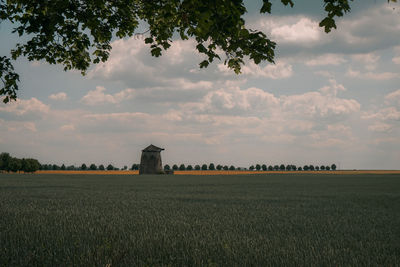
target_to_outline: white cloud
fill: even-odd
[[[398,110],[394,107],[387,107],[389,108],[384,108],[376,112],[369,112],[367,113],[362,116],[363,119],[374,119],[386,121],[387,120],[397,121],[400,120],[400,111]]]
[[[25,122],[24,124],[24,128],[25,128],[30,131],[33,132],[37,132],[36,126],[35,123],[31,122]]]
[[[33,114],[42,114],[47,113],[50,111],[50,107],[34,97],[28,100],[18,99],[9,103],[5,105],[0,105],[0,112],[2,112],[14,114],[18,116],[21,116]]]
[[[325,55],[318,56],[309,60],[305,62],[305,65],[310,66],[332,65],[339,65],[346,62],[342,55],[334,54],[323,54]]]
[[[107,89],[101,86],[96,86],[96,89],[94,90],[89,91],[86,95],[82,97],[81,102],[87,105],[93,106],[94,105],[105,104],[109,103],[110,104],[117,104],[125,100],[129,99],[133,97],[135,91],[132,89],[128,88],[112,95],[110,94],[106,94],[103,92]]]
[[[393,127],[392,125],[384,123],[378,122],[372,125],[368,126],[368,130],[374,132],[389,132]]]
[[[61,132],[62,131],[73,131],[75,130],[75,126],[72,124],[67,124],[60,127]]]
[[[258,118],[267,118],[274,121],[279,121],[308,120],[318,122],[321,117],[331,121],[342,120],[360,111],[361,104],[353,99],[346,99],[337,97],[338,92],[346,90],[344,86],[331,79],[329,85],[321,88],[319,92],[309,92],[302,94],[285,96],[285,95],[278,97],[271,93],[258,88],[253,87],[243,90],[237,87],[223,88],[208,93],[198,102],[187,103],[182,105],[182,113],[175,112],[170,117],[180,121],[185,119],[184,113],[188,119],[192,115],[208,114],[205,118],[210,119],[209,114],[242,116],[246,117],[251,116]]]
[[[260,26],[266,26],[271,29],[271,34],[273,39],[275,39],[279,42],[284,43],[288,43],[305,44],[318,42],[321,38],[322,32],[318,25],[318,22],[311,19],[307,17],[298,17],[293,21],[283,19],[279,19],[275,20],[272,18],[273,21],[260,21]]]
[[[93,114],[88,114],[83,117],[85,118],[97,121],[104,121],[108,120],[124,122],[128,122],[134,120],[146,120],[152,117],[151,116],[151,115],[146,113],[138,112],[125,112],[121,113],[113,113]]]
[[[268,37],[277,42],[280,53],[291,54],[313,55],[330,53],[351,54],[366,54],[392,47],[399,44],[398,33],[400,29],[400,17],[397,10],[393,10],[388,4],[383,3],[357,13],[344,16],[336,21],[337,29],[333,30],[329,34],[325,34],[323,28],[319,28],[319,20],[309,17],[296,15],[290,16],[264,16],[249,24],[250,28],[261,30],[266,33]]]
[[[123,82],[127,87],[142,88],[146,88],[150,86],[162,86],[174,84],[177,79],[187,79],[190,73],[193,75],[193,67],[197,66],[202,59],[199,54],[195,49],[196,44],[193,39],[183,41],[181,40],[175,40],[170,48],[163,52],[163,56],[156,58],[151,56],[149,45],[144,44],[143,40],[138,40],[133,37],[125,40],[119,40],[112,42],[112,50],[109,58],[106,62],[98,64],[90,71],[88,76],[93,79],[102,79]],[[197,76],[202,73],[199,70]]]
[[[50,98],[48,99],[57,100],[63,101],[67,99],[67,94],[65,92],[61,92],[56,94],[52,94],[48,97]]]
[[[330,86],[325,86],[319,89],[319,91],[326,95],[332,96],[336,96],[339,91],[346,91],[346,89],[342,84],[338,84],[336,80],[332,79],[329,79]]]
[[[378,61],[380,60],[380,56],[376,55],[376,53],[366,53],[364,54],[355,54],[350,57],[354,60],[353,61],[364,63],[363,64],[365,69],[371,71],[376,69]]]
[[[392,58],[393,63],[398,64],[400,64],[400,46],[395,46],[397,47],[393,47],[395,48],[393,49],[396,55]]]
[[[362,72],[349,68],[347,72],[346,71],[346,76],[363,79],[380,80],[388,80],[396,78],[399,78],[400,76],[398,73],[388,72],[380,72],[382,73],[374,72]]]
[[[385,96],[385,103],[389,105],[390,104],[394,104],[400,107],[400,89],[395,91],[391,93],[390,93]]]
[[[356,100],[350,99],[344,99],[338,98],[334,96],[325,95],[318,92],[310,92],[300,95],[296,95],[286,96],[282,97],[282,107],[293,116],[307,117],[316,119],[319,118],[331,118],[347,116],[359,111],[361,106]]]
[[[314,74],[325,77],[329,78],[333,78],[334,76],[335,75],[331,72],[327,71],[315,71]]]
[[[284,62],[279,62],[275,64],[267,64],[266,66],[262,67],[259,65],[249,62],[241,68],[242,75],[253,77],[260,77],[274,79],[282,79],[291,77],[293,74],[292,65]],[[231,75],[231,76],[235,75],[231,69],[229,69],[226,65],[222,64],[218,64],[218,70],[225,75]]]
[[[256,112],[264,112],[278,106],[279,100],[272,94],[257,88],[250,88],[243,90],[237,87],[233,87],[229,88],[223,88],[218,90],[212,91],[205,95],[201,102],[185,104],[184,106],[188,108],[192,111],[212,113],[223,113],[227,114],[249,112],[251,113]]]

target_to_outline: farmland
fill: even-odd
[[[71,265],[88,266],[177,265],[218,265],[231,266],[260,265],[266,266],[289,265],[370,265],[391,266],[400,265],[400,174],[373,174],[343,175],[296,173],[289,174],[267,173],[250,175],[215,175],[211,176],[181,175],[162,176],[61,174],[0,174],[0,266]]]

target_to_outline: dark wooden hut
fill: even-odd
[[[163,174],[164,172],[162,166],[161,156],[160,152],[165,149],[157,147],[151,144],[151,145],[142,150],[141,161],[140,163],[139,174]]]

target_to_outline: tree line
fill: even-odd
[[[67,171],[72,170],[97,170],[102,171],[109,170],[128,170],[126,165],[122,168],[118,168],[109,163],[106,167],[104,164],[97,165],[93,163],[88,165],[84,163],[79,166],[61,164],[61,166],[56,164],[40,164],[37,159],[29,158],[24,158],[20,159],[12,156],[8,153],[4,152],[0,154],[0,171],[13,172],[22,172],[32,173],[38,170],[63,170]],[[217,164],[212,163],[208,164],[197,165],[173,164],[172,167],[168,164],[164,165],[164,170],[168,171],[171,170],[190,170],[232,170],[269,171],[313,171],[336,170],[337,166],[335,164],[315,166],[311,164],[310,165],[298,166],[291,164],[270,165],[264,164],[255,164],[247,168]],[[139,170],[140,164],[134,163],[129,169],[132,170]]]
[[[37,159],[29,158],[22,158],[22,159],[10,156],[10,154],[5,152],[4,152],[0,154],[0,172],[6,171],[7,172],[20,172],[22,171],[26,173],[32,173],[36,171],[41,168],[40,167],[41,165]]]
[[[332,170],[336,170],[337,166],[335,164],[327,165],[316,166],[312,165],[297,166],[292,164],[286,164],[276,165],[272,166],[272,165],[267,166],[267,164],[256,164],[249,166],[248,170],[253,171],[307,171]],[[246,168],[225,165],[210,163],[209,165],[205,164],[199,165],[190,165],[180,164],[179,166],[175,164],[171,166],[167,164],[164,166],[164,170],[247,170]]]
[[[65,164],[60,165],[54,164],[43,164],[40,169],[41,170],[64,170],[68,171],[73,170],[98,170],[102,171],[107,170],[126,170],[129,168],[126,166],[122,167],[124,168],[119,168],[112,165],[113,164],[109,164],[106,166],[102,164],[101,164],[97,166],[97,165],[93,163],[87,166],[84,162],[83,164],[79,166],[71,165],[66,166]]]

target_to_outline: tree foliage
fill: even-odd
[[[111,164],[109,164],[106,169],[109,170],[114,170],[115,169],[113,165]]]
[[[38,160],[31,158],[26,158],[21,159],[13,157],[11,157],[9,153],[4,152],[0,154],[0,171],[14,172],[21,171],[28,173],[32,173],[36,171],[41,168],[41,165]]]
[[[97,167],[93,162],[89,167],[90,170],[97,170]]]
[[[113,38],[126,38],[137,34],[140,21],[149,27],[143,34],[145,43],[149,45],[151,55],[157,57],[162,55],[163,50],[168,49],[177,37],[183,40],[191,38],[196,41],[196,48],[205,58],[199,64],[200,68],[206,67],[216,59],[223,60],[228,67],[239,73],[246,57],[257,64],[264,61],[273,63],[276,43],[268,38],[265,33],[247,28],[244,17],[247,11],[243,0],[223,0],[217,1],[205,0],[160,0],[156,1],[140,0],[106,0],[102,1],[90,0],[54,0],[50,1],[28,0],[14,0],[10,1],[0,0],[0,22],[7,21],[14,24],[13,32],[23,38],[11,52],[11,58],[15,60],[22,55],[31,60],[43,60],[51,64],[62,64],[65,70],[75,69],[85,73],[91,64],[103,63],[108,59]],[[3,84],[0,88],[0,96],[5,96],[4,103],[16,98],[19,78],[8,56],[0,56],[0,77]],[[321,0],[324,4],[326,18],[321,20],[320,25],[327,32],[336,27],[335,19],[350,11],[349,0]],[[262,0],[261,13],[271,13],[272,0]],[[280,0],[286,6],[294,6],[294,0]]]

